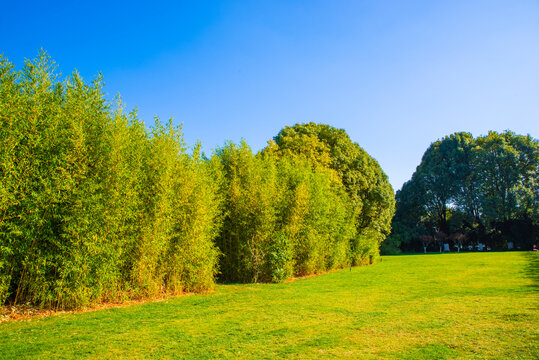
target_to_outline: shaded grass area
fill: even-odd
[[[509,253],[480,253],[386,256],[378,265],[349,269],[283,284],[218,285],[213,294],[179,297],[164,301],[78,314],[67,314],[29,321],[9,322],[0,325],[0,358],[50,358],[63,359],[78,358],[97,359],[120,358],[130,359],[163,358],[229,359],[321,358],[380,359],[537,359],[539,355],[538,277],[539,257],[533,253],[513,252]]]

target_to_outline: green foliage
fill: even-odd
[[[274,142],[255,155],[244,141],[239,146],[229,142],[209,159],[200,153],[200,144],[189,154],[180,129],[156,119],[153,128],[147,129],[135,112],[125,113],[120,98],[111,104],[105,100],[101,76],[88,85],[77,73],[63,80],[57,77],[54,64],[43,51],[36,60],[28,62],[19,72],[2,56],[0,63],[0,303],[29,303],[48,308],[74,308],[99,302],[153,296],[163,292],[204,291],[213,287],[216,275],[227,281],[254,282],[281,282],[295,275],[309,275],[354,264],[371,263],[377,258],[380,243],[389,231],[389,220],[393,212],[392,190],[377,162],[340,130],[324,125],[305,124],[283,129]]]
[[[508,241],[512,241],[519,246],[528,247],[537,240],[539,225],[537,214],[539,200],[537,183],[539,167],[539,145],[536,139],[507,131],[501,134],[491,132],[487,135],[474,139],[469,133],[456,133],[434,143],[428,148],[411,180],[396,194],[397,209],[393,224],[392,241],[406,248],[413,248],[414,241],[422,235],[434,236],[437,232],[466,234],[467,241],[487,243],[497,248],[505,248]]]
[[[47,307],[65,308],[82,306],[100,301],[126,297],[152,295],[162,291],[200,291],[212,287],[217,266],[217,251],[212,242],[219,229],[221,200],[217,194],[217,180],[210,164],[202,160],[197,149],[192,156],[187,154],[179,130],[159,123],[149,133],[133,112],[125,116],[120,101],[115,111],[105,102],[100,76],[91,84],[86,84],[77,73],[60,83],[56,77],[54,63],[42,52],[36,61],[27,61],[23,70],[17,72],[4,57],[0,62],[0,193],[0,303],[7,301],[15,304],[28,302]]]
[[[350,242],[349,257],[351,262],[355,264],[369,263],[377,258],[380,244],[390,232],[395,206],[393,190],[386,176],[375,159],[370,156],[356,143],[352,142],[344,130],[321,124],[307,123],[283,128],[275,138],[277,152],[285,156],[299,157],[309,161],[318,169],[322,169],[330,174],[334,183],[341,183],[346,191],[352,204],[352,220],[355,225],[356,238]]]
[[[217,150],[215,156],[219,158],[225,175],[221,190],[225,203],[224,207],[226,210],[222,232],[217,240],[217,244],[223,254],[220,271],[222,279],[229,281],[253,282],[262,281],[271,281],[273,276],[268,256],[276,240],[277,220],[277,208],[281,195],[277,180],[275,163],[254,155],[246,143],[242,142],[239,146],[229,143]]]
[[[293,275],[292,260],[292,255],[293,257],[290,241],[282,232],[277,232],[269,248],[268,259],[268,263],[271,273],[271,281],[276,283],[284,281],[291,277]]]
[[[261,281],[282,281],[293,275],[307,275],[345,266],[350,263],[348,254],[349,242],[355,233],[351,203],[341,183],[334,181],[334,173],[326,168],[316,167],[306,159],[278,154],[273,143],[261,153],[255,155],[244,141],[239,145],[229,143],[215,153],[221,162],[225,176],[222,191],[226,212],[223,229],[217,243],[223,255],[221,263],[221,278],[226,281],[254,282]]]
[[[294,273],[298,275],[307,275],[349,265],[348,251],[349,243],[355,234],[355,229],[353,225],[353,214],[351,202],[346,193],[342,184],[334,181],[332,172],[312,165],[309,160],[282,155],[279,159],[279,175],[284,182],[285,194],[282,215],[283,231],[289,239],[293,247]]]
[[[501,134],[490,131],[488,135],[477,139],[475,151],[477,155],[476,165],[478,177],[482,179],[479,186],[481,194],[481,204],[483,211],[483,215],[487,221],[507,220],[520,215],[531,215],[538,205],[537,190],[537,183],[539,168],[539,146],[537,141],[529,136],[523,136],[508,132]],[[535,196],[531,195],[535,192]]]

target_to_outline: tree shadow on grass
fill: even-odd
[[[530,286],[535,290],[539,290],[539,252],[527,252],[522,254],[524,255],[527,261],[526,265],[524,269],[524,272],[526,276],[532,279],[532,283]]]

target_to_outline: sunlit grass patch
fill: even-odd
[[[158,302],[77,314],[67,314],[28,321],[10,322],[0,325],[0,358],[83,358],[94,359],[117,358],[139,359],[152,358],[306,359],[331,358],[348,359],[535,359],[539,357],[538,340],[538,322],[537,254],[515,253],[489,253],[389,256],[374,266],[353,268],[282,284],[241,284],[219,285],[213,294],[173,298]]]

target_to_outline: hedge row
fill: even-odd
[[[301,154],[287,152],[273,142],[260,153],[254,154],[246,144],[228,143],[208,158],[201,154],[199,145],[188,152],[179,128],[156,120],[153,128],[146,128],[135,112],[125,113],[120,100],[110,105],[104,98],[101,77],[87,85],[77,73],[62,82],[56,77],[54,63],[44,54],[29,62],[18,72],[4,57],[0,61],[0,303],[30,303],[47,308],[74,308],[99,302],[154,296],[162,292],[204,291],[212,288],[216,280],[250,282],[278,282],[295,275],[306,275],[372,260],[385,231],[373,226],[358,226],[363,211],[344,183],[340,173],[327,164],[321,164]]]

